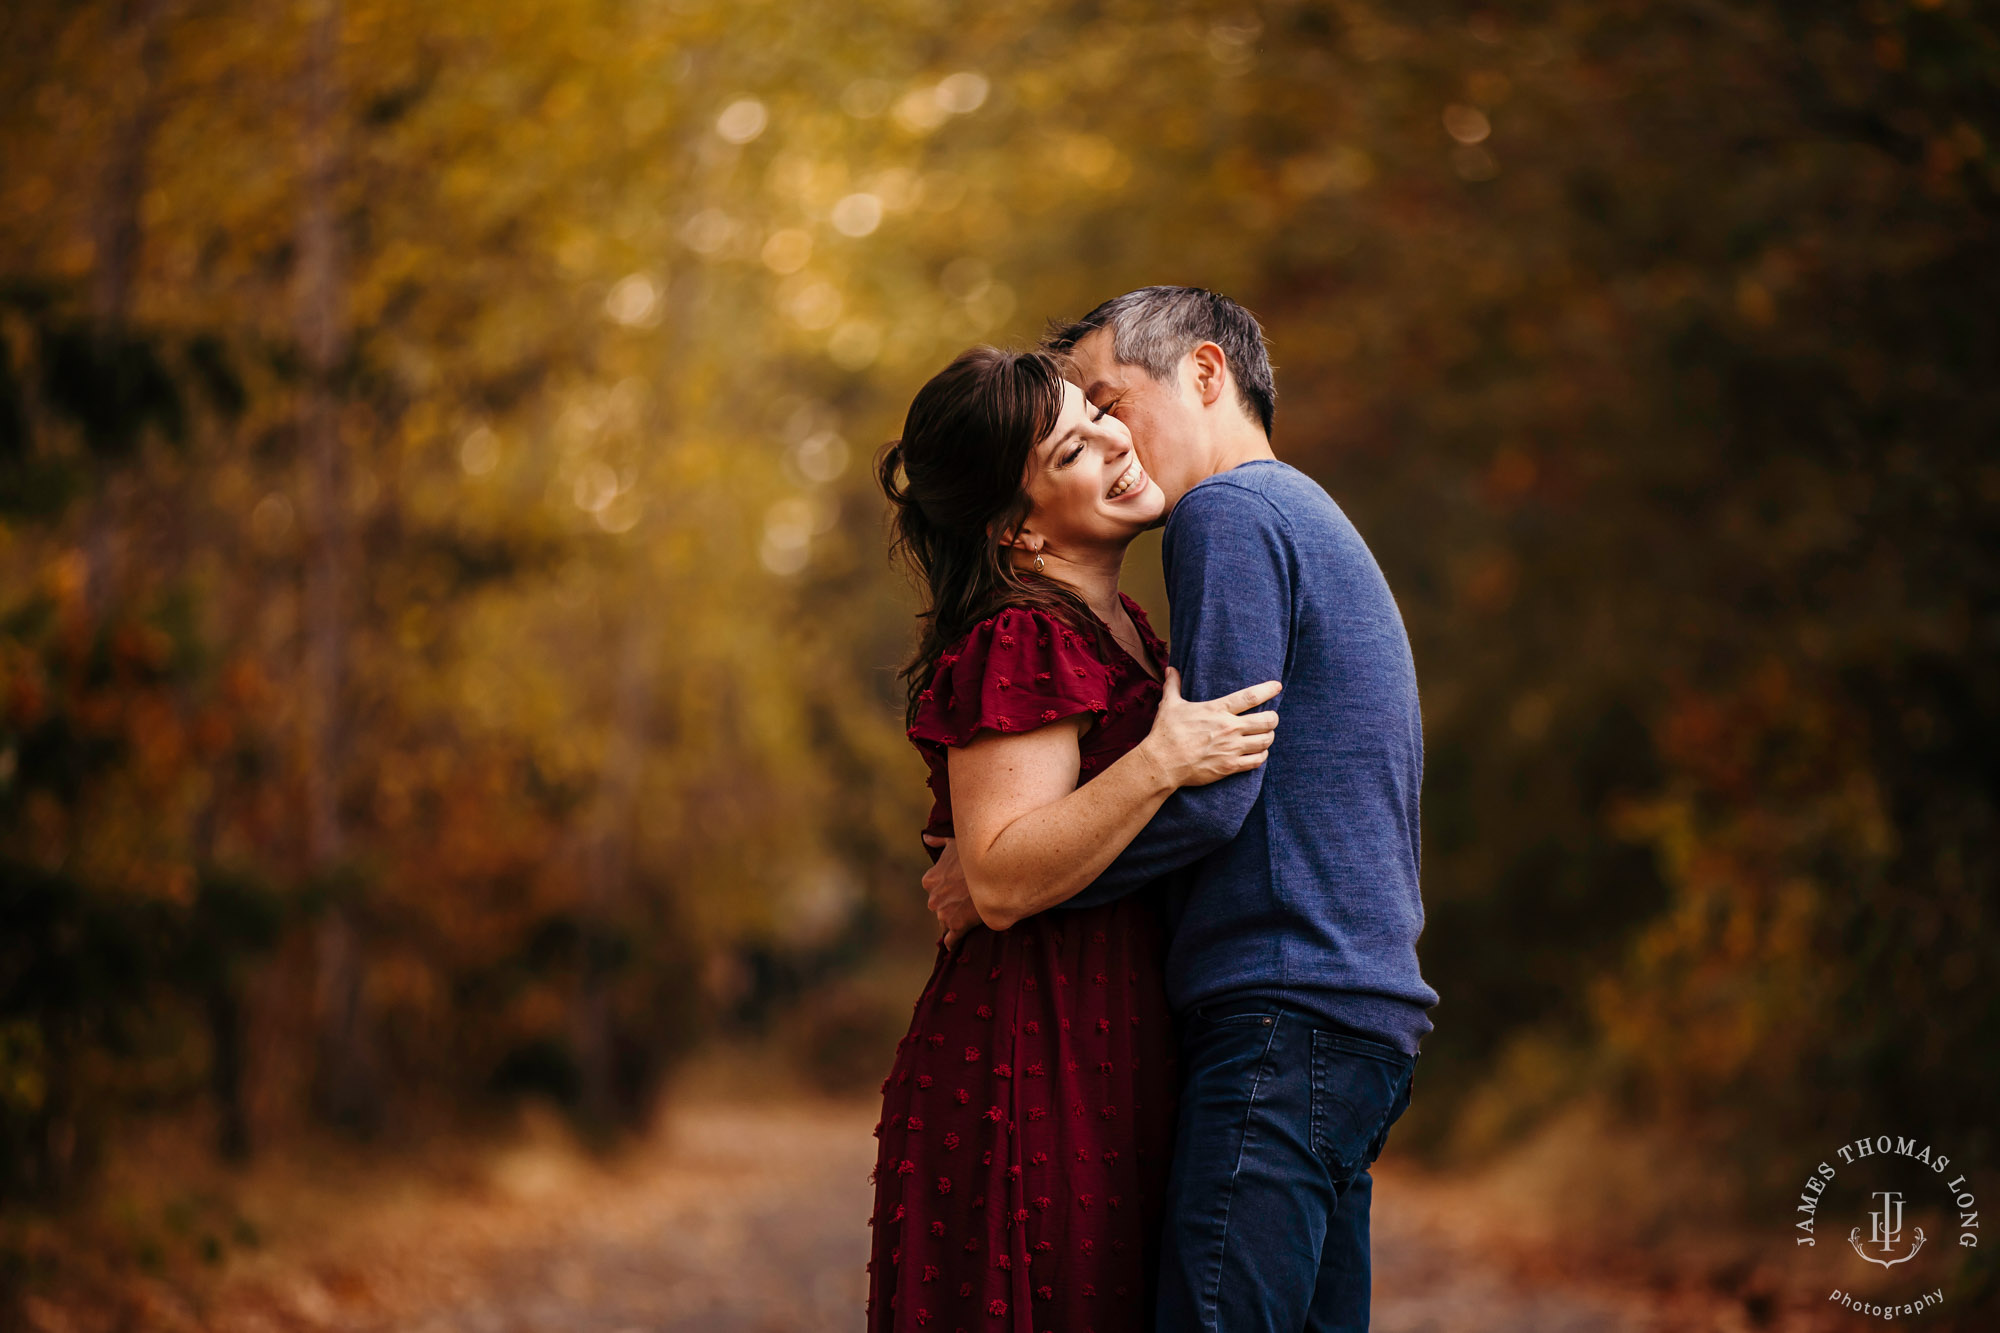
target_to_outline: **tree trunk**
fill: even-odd
[[[248,1160],[252,1149],[244,1079],[244,1015],[232,969],[225,969],[223,975],[214,981],[205,1001],[211,1040],[211,1087],[218,1111],[217,1150],[225,1160],[240,1163]]]
[[[115,124],[90,216],[94,255],[90,295],[90,312],[99,373],[109,376],[126,374],[122,351],[144,238],[141,215],[151,143],[160,117],[159,77],[169,0],[133,0],[124,6],[115,40],[120,52],[114,66],[123,77],[127,105]],[[112,471],[88,505],[81,544],[84,561],[83,608],[90,624],[97,624],[111,600],[119,525],[133,486],[123,471]]]
[[[120,63],[131,69],[130,104],[115,130],[92,221],[95,261],[91,290],[92,318],[101,339],[123,333],[142,247],[141,207],[146,186],[149,150],[160,112],[159,75],[163,56],[168,0],[136,0],[125,7],[120,39],[131,55]]]
[[[340,804],[344,751],[344,656],[347,531],[338,380],[347,351],[338,195],[341,168],[341,86],[337,67],[342,15],[341,0],[320,0],[308,30],[299,83],[305,158],[298,236],[297,334],[304,362],[299,428],[308,533],[302,607],[305,669],[305,857],[308,874],[330,886],[340,875],[346,851]],[[379,1096],[362,1008],[363,948],[350,903],[337,891],[319,927],[316,943],[318,1051],[315,1091],[319,1112],[337,1122],[365,1131],[378,1121]]]
[[[580,976],[573,1017],[573,1034],[580,1074],[580,1113],[586,1123],[601,1130],[617,1123],[630,1108],[621,1105],[612,988],[618,966],[617,936],[626,901],[631,865],[630,847],[654,694],[654,672],[660,637],[659,622],[644,596],[633,596],[615,686],[610,724],[594,805],[585,831]]]
[[[100,374],[117,374],[143,235],[140,216],[149,147],[159,118],[158,81],[168,0],[137,0],[123,7],[113,39],[117,51],[112,65],[128,100],[116,120],[88,218],[95,250],[90,297],[91,330]],[[32,1188],[51,1200],[65,1196],[77,1185],[85,1109],[74,1094],[80,1042],[68,1031],[46,1028],[49,1085],[29,1153]],[[80,541],[84,577],[77,609],[79,628],[94,638],[110,604],[120,523],[131,489],[130,478],[113,471],[86,504]],[[39,412],[31,381],[26,387],[26,409],[33,424]],[[31,423],[31,439],[41,431]]]

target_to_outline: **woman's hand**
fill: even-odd
[[[1209,702],[1191,703],[1181,699],[1178,674],[1168,670],[1152,731],[1142,742],[1081,786],[1080,738],[1088,713],[1019,733],[989,732],[948,752],[953,818],[970,895],[981,923],[995,931],[1068,899],[1095,879],[1179,787],[1206,784],[1262,765],[1279,723],[1275,713],[1239,715],[1277,696],[1281,686],[1272,680]]]
[[[1163,692],[1152,729],[1141,744],[1175,787],[1198,786],[1262,765],[1275,738],[1277,712],[1245,713],[1275,697],[1283,687],[1279,681],[1265,681],[1208,702],[1190,702],[1181,697],[1178,672],[1169,666],[1164,675]]]
[[[953,949],[969,930],[980,925],[981,921],[970,894],[967,880],[958,858],[955,839],[935,836],[927,833],[921,836],[926,845],[940,850],[940,856],[922,878],[922,883],[927,892],[927,907],[938,920],[943,931],[941,942],[948,950]]]

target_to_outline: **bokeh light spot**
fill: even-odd
[[[736,234],[737,224],[727,213],[715,208],[707,208],[692,216],[681,230],[681,239],[695,252],[706,257],[716,256],[727,247]]]
[[[866,193],[854,193],[841,198],[832,209],[831,220],[837,230],[851,237],[862,237],[873,233],[880,225],[883,214],[882,201],[874,195]]]
[[[745,97],[730,103],[717,118],[715,125],[717,134],[730,143],[745,144],[757,139],[768,125],[768,112],[761,100]]]
[[[986,101],[989,91],[988,79],[975,72],[963,71],[948,76],[938,84],[934,95],[938,106],[944,111],[955,114],[967,114],[979,108]]]
[[[499,439],[490,427],[481,425],[468,432],[461,443],[460,452],[460,465],[469,476],[485,476],[495,471],[499,457]]]
[[[800,328],[809,331],[830,329],[840,317],[844,303],[838,290],[825,280],[798,281],[794,278],[780,293],[780,306],[786,316]]]
[[[573,485],[573,499],[578,508],[594,515],[604,510],[620,492],[617,474],[603,461],[593,461],[580,468]]]
[[[835,432],[828,430],[815,432],[799,442],[793,452],[793,460],[800,473],[811,481],[822,484],[833,481],[844,471],[849,461],[850,449],[846,440]]]
[[[623,278],[612,287],[605,300],[605,311],[614,322],[627,327],[644,327],[657,324],[661,313],[659,292],[651,277],[643,273],[633,273]]]
[[[1491,135],[1491,125],[1487,116],[1477,108],[1460,104],[1452,104],[1445,108],[1442,115],[1443,125],[1449,135],[1459,143],[1469,145],[1481,143]]]
[[[278,492],[272,492],[260,499],[252,512],[250,524],[252,536],[258,546],[267,551],[281,550],[294,527],[294,509],[287,496]]]

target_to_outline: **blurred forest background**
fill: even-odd
[[[1377,551],[1413,634],[1427,721],[1424,971],[1443,995],[1403,1142],[1445,1163],[1486,1158],[1591,1105],[1607,1143],[1672,1143],[1672,1169],[1616,1186],[1640,1211],[1728,1207],[1786,1234],[1796,1181],[1835,1144],[1878,1130],[1927,1135],[1997,1189],[2000,648],[2000,15],[1973,0],[1552,0],[1484,9],[1442,3],[817,0],[29,1],[0,11],[0,1177],[10,1229],[89,1193],[97,1165],[151,1122],[183,1120],[236,1161],[330,1132],[388,1144],[467,1130],[523,1096],[554,1100],[600,1137],[641,1124],[690,1050],[772,1043],[828,1088],[873,1089],[930,957],[916,837],[925,793],[892,680],[914,628],[866,464],[921,381],[967,343],[1019,342],[1129,286],[1176,281],[1229,291],[1265,321],[1280,379],[1277,451],[1324,482]],[[1164,617],[1146,546],[1133,587]]]

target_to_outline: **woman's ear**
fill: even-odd
[[[1022,530],[1009,533],[998,543],[1002,551],[1013,551],[1025,556],[1038,555],[1043,544],[1038,536]]]
[[[1024,521],[999,529],[995,538],[997,545],[1004,550],[1016,550],[1029,555],[1037,554],[1044,542]]]

